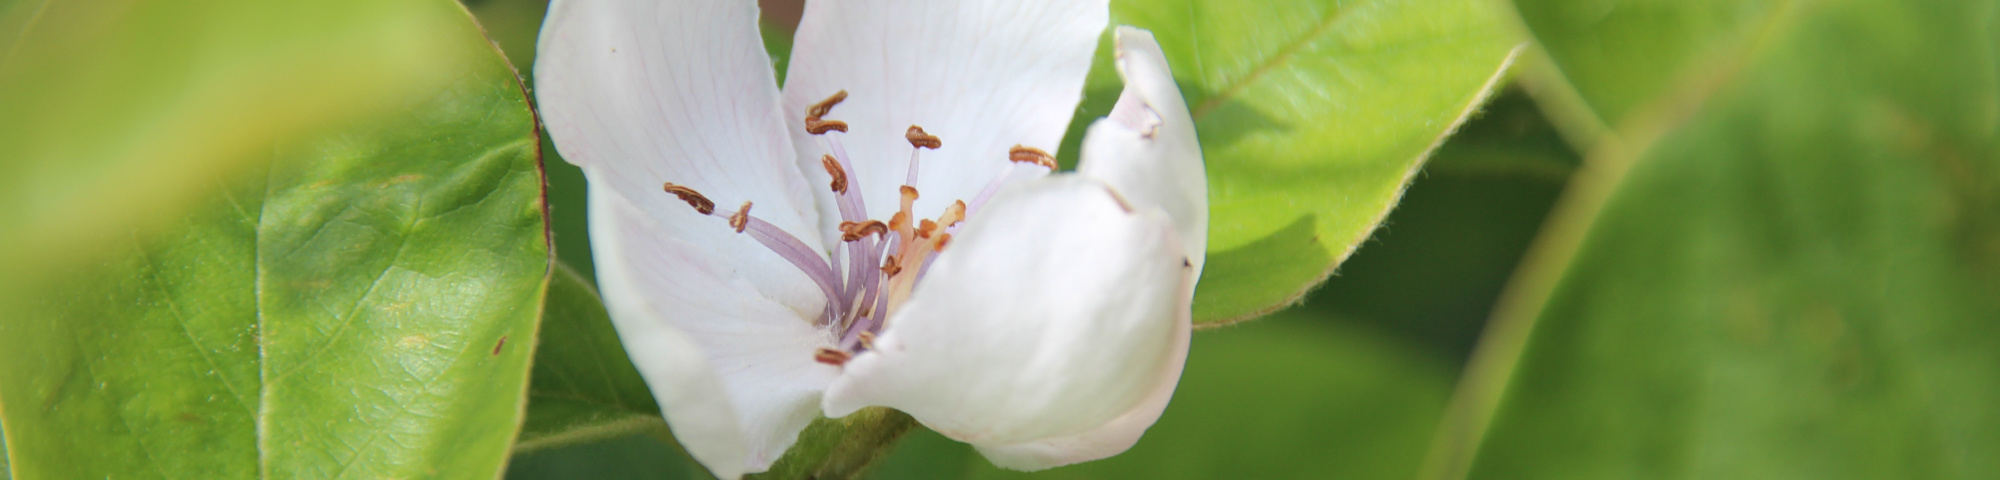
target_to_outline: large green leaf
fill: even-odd
[[[2000,475],[2000,325],[1993,322],[2000,309],[2000,82],[1996,81],[1995,3],[1983,1],[1686,2],[1517,0],[1524,19],[1601,118],[1614,119],[1615,138],[1595,150],[1503,305],[1457,401],[1458,410],[1436,456],[1439,477],[1512,478],[1994,478]],[[1665,80],[1637,81],[1637,71]]]
[[[200,60],[159,73],[167,78],[244,74],[214,67],[259,59],[257,39],[271,38],[280,52],[330,54],[287,59],[271,68],[325,61],[338,66],[348,53],[328,53],[354,39],[327,33],[351,21],[373,25],[425,24],[433,44],[401,47],[443,51],[420,68],[442,81],[372,92],[372,113],[309,111],[296,124],[324,127],[285,132],[186,132],[232,136],[249,147],[222,151],[203,141],[154,145],[153,158],[194,169],[195,193],[146,228],[131,226],[75,255],[87,259],[0,291],[8,316],[0,324],[0,402],[13,471],[21,478],[490,478],[498,474],[519,423],[548,260],[533,118],[514,75],[455,2],[432,0],[378,8],[346,1],[358,12],[416,15],[353,19],[339,13],[224,2],[122,2],[130,10],[99,10],[79,2],[52,4],[46,15],[73,15],[98,29],[72,33],[92,42],[179,42],[194,27],[209,27],[180,59]],[[101,134],[58,135],[36,144],[92,163],[119,160],[102,145],[148,126],[98,125]],[[199,106],[160,110],[135,103],[111,118],[146,117],[161,125],[226,126]],[[254,84],[275,98],[348,97],[355,92],[293,78],[294,83]],[[242,173],[204,168],[211,155],[251,155]],[[164,81],[142,73],[130,80],[73,79],[85,89]],[[192,87],[186,101],[203,102],[209,84],[165,81],[163,96]],[[39,56],[48,45],[23,40],[15,50]],[[284,49],[285,41],[328,43],[312,50]],[[232,21],[200,22],[209,13]]]
[[[1105,479],[1327,478],[1401,480],[1414,475],[1449,393],[1453,369],[1440,354],[1411,347],[1378,331],[1346,324],[1335,324],[1294,309],[1254,327],[1206,333],[1194,349],[1174,399],[1163,416],[1129,452],[1108,459],[1034,473],[998,470],[966,446],[926,431],[907,437],[904,445],[883,462],[874,479],[982,478]],[[1265,375],[1246,375],[1242,372],[1273,372]]]
[[[1270,2],[1219,0],[1121,0],[1112,3],[1112,22],[1151,29],[1160,41],[1196,121],[1208,169],[1211,213],[1209,261],[1196,296],[1197,322],[1227,322],[1255,317],[1289,305],[1331,273],[1380,223],[1431,150],[1479,106],[1499,82],[1517,43],[1504,29],[1490,3],[1482,0],[1305,0]],[[1075,155],[1083,126],[1108,113],[1121,88],[1107,47],[1101,47],[1087,87],[1085,103],[1063,147],[1065,157]]]
[[[11,272],[6,281],[34,282],[21,275],[66,268],[60,263],[108,247],[104,244],[136,228],[158,227],[204,195],[217,176],[239,174],[269,155],[268,143],[395,106],[401,97],[431,91],[452,80],[449,72],[432,66],[463,61],[463,15],[425,2],[390,0],[251,2],[219,0],[0,1],[0,144],[8,147],[0,167],[0,270]]]

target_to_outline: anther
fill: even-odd
[[[704,215],[712,214],[714,210],[714,203],[691,188],[685,187],[668,182],[664,184],[664,191],[675,195],[684,202],[686,202],[698,212]]]
[[[924,219],[920,221],[917,233],[918,237],[928,239],[938,230],[938,223],[928,219]]]
[[[888,224],[891,229],[897,231],[903,231],[908,225],[908,213],[900,211],[891,216],[892,217]]]
[[[852,355],[844,351],[821,347],[816,350],[814,354],[814,360],[819,363],[835,366],[841,366],[851,359]]]
[[[805,128],[811,134],[816,135],[820,135],[832,130],[836,130],[842,132],[848,132],[848,126],[845,122],[837,120],[822,120],[808,117],[805,122]]]
[[[857,337],[864,348],[871,350],[875,349],[873,342],[876,336],[871,332],[863,331],[858,333]]]
[[[920,197],[916,188],[909,185],[902,185],[899,190],[905,200],[914,200]]]
[[[899,264],[900,261],[897,255],[889,255],[884,264],[880,269],[885,276],[894,276],[902,270]]]
[[[829,113],[834,106],[842,102],[848,96],[844,89],[825,99],[808,107],[807,115],[804,120],[805,127],[808,132],[815,135],[820,135],[832,130],[847,132],[848,128],[847,123],[836,120],[824,120],[823,117]]]
[[[850,242],[858,240],[870,234],[885,236],[888,231],[888,226],[882,222],[873,220],[862,222],[842,221],[838,228],[843,232],[842,240]]]
[[[845,90],[840,90],[827,98],[808,107],[807,118],[815,120],[828,114],[834,106],[842,102],[847,98],[848,94]]]
[[[847,190],[847,177],[844,171],[841,167],[836,157],[830,154],[827,154],[822,157],[822,165],[832,178],[830,185],[831,190],[836,193],[845,194]]]
[[[1057,167],[1054,157],[1045,151],[1037,148],[1020,145],[1016,145],[1009,150],[1009,160],[1018,163],[1029,163],[1042,166],[1054,171]]]
[[[941,139],[936,136],[928,134],[924,129],[919,126],[913,125],[908,128],[905,137],[912,144],[913,148],[927,148],[935,150],[941,147]]]
[[[728,218],[729,225],[738,233],[743,233],[748,223],[749,217],[749,213],[752,207],[752,202],[746,201],[742,205],[737,211]]]
[[[934,251],[940,252],[944,251],[952,239],[952,235],[949,233],[940,234],[936,242],[936,244],[933,248]]]
[[[963,200],[957,200],[951,205],[947,206],[944,214],[939,217],[939,223],[948,227],[964,220],[967,207]]]

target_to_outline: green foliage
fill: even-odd
[[[1196,122],[1208,170],[1211,214],[1209,260],[1195,300],[1197,322],[1227,322],[1252,318],[1288,306],[1328,276],[1382,221],[1433,148],[1477,108],[1497,85],[1517,41],[1507,35],[1490,3],[1479,0],[1303,0],[1266,2],[1125,0],[1112,3],[1112,23],[1152,29],[1161,43]],[[1101,48],[1086,89],[1086,101],[1063,146],[1064,155],[1075,155],[1084,125],[1108,113],[1121,88],[1107,46]]]
[[[0,4],[0,113],[0,142],[9,153],[0,164],[0,271],[35,273],[63,269],[63,262],[103,249],[132,229],[158,227],[200,201],[216,177],[242,173],[269,156],[270,143],[399,106],[403,97],[433,91],[454,80],[451,71],[434,66],[462,63],[488,54],[467,49],[465,16],[447,3],[380,0],[296,2],[247,2],[220,0],[111,0],[93,1],[19,0]],[[36,282],[18,274],[3,281]]]
[[[2000,398],[2000,280],[2000,162],[1995,141],[2000,95],[1995,73],[1994,3],[1973,1],[1691,2],[1517,0],[1523,18],[1595,117],[1611,120],[1612,137],[1594,151],[1492,325],[1433,466],[1441,478],[1993,478],[2000,473],[2000,423],[1993,399]]]
[[[518,452],[571,443],[603,440],[642,432],[664,435],[667,427],[648,388],[624,351],[600,297],[590,283],[565,265],[559,265],[550,280],[529,393],[527,415],[514,450]]]
[[[0,326],[0,406],[13,472],[23,478],[356,478],[491,477],[497,475],[519,422],[548,261],[533,119],[519,85],[464,12],[452,2],[273,3],[43,2],[16,44],[3,82],[36,90],[7,92],[7,115],[75,109],[25,134],[28,156],[7,166],[59,177],[77,190],[34,190],[37,202],[62,202],[118,184],[121,165],[136,158],[175,174],[145,178],[181,192],[185,200],[111,199],[160,209],[142,225],[123,225],[54,260],[38,258],[33,283],[14,278],[0,294],[9,316]],[[47,61],[63,78],[13,68]],[[124,210],[84,210],[127,221]]]

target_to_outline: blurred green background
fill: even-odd
[[[1171,58],[1265,54],[1285,72],[1175,65],[1191,104],[1236,93],[1202,122],[1214,186],[1281,175],[1361,190],[1272,186],[1285,208],[1252,219],[1236,204],[1229,239],[1315,215],[1268,237],[1303,244],[1301,261],[1211,263],[1210,276],[1233,275],[1196,307],[1218,320],[1280,303],[1345,251],[1345,235],[1364,235],[1353,255],[1296,306],[1259,320],[1200,330],[1173,404],[1133,450],[1111,459],[1033,473],[997,471],[966,446],[916,427],[867,471],[867,478],[2000,479],[2000,16],[2000,2],[1965,0],[1114,0],[1114,20],[1161,30]],[[0,1],[0,182],[0,414],[7,427],[0,478],[26,471],[174,479],[188,472],[339,478],[480,477],[502,466],[511,480],[708,478],[664,433],[584,286],[559,267],[552,283],[538,283],[545,252],[591,279],[583,176],[540,137],[547,200],[533,195],[534,138],[525,97],[546,0],[462,0],[526,84],[517,84],[449,2]],[[1398,88],[1428,67],[1461,75],[1505,61],[1494,95],[1440,146],[1395,203],[1401,173],[1449,119],[1460,84],[1477,85],[1484,74]],[[1081,123],[1103,114],[1117,85],[1100,57],[1061,157],[1072,166]],[[781,75],[801,1],[765,0],[765,40]],[[605,386],[563,403],[514,398],[581,369],[607,372]],[[289,402],[288,444],[270,445],[268,399]],[[505,451],[521,401],[530,405],[516,455]],[[539,335],[531,293],[548,285]],[[1385,202],[1396,206],[1376,230],[1367,230]],[[566,443],[610,431],[610,441]]]

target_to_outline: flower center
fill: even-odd
[[[912,124],[904,134],[912,148],[904,184],[899,187],[900,207],[886,222],[870,218],[857,181],[847,173],[855,170],[841,139],[848,129],[846,122],[824,118],[848,96],[844,90],[808,108],[804,123],[807,131],[819,138],[823,148],[822,165],[832,179],[830,184],[840,216],[840,243],[826,252],[816,251],[794,236],[752,215],[752,202],[746,202],[735,210],[717,210],[713,202],[689,187],[666,182],[663,190],[680,198],[701,214],[727,219],[728,227],[747,235],[787,260],[815,283],[826,297],[826,307],[814,324],[838,333],[833,345],[818,348],[813,354],[817,362],[839,366],[855,354],[872,348],[872,340],[886,325],[886,319],[907,300],[935,257],[946,248],[966,218],[996,193],[1021,163],[1053,171],[1056,166],[1053,156],[1040,149],[1017,145],[1008,152],[1009,165],[980,191],[970,204],[957,199],[934,219],[917,218],[912,207],[920,195],[916,186],[921,150],[941,148],[941,139]]]

